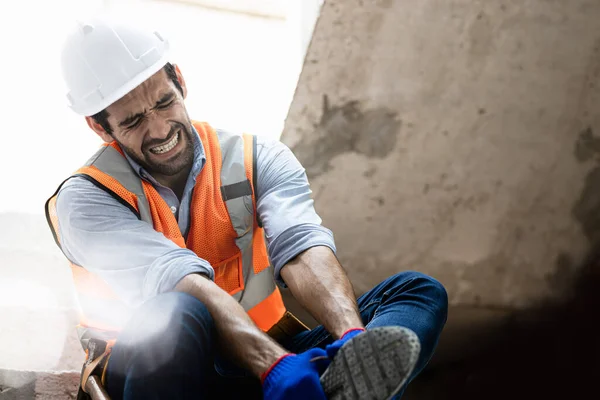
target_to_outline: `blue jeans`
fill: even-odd
[[[181,293],[164,293],[150,300],[141,307],[123,330],[113,350],[107,368],[107,390],[113,400],[126,399],[200,399],[204,398],[233,399],[263,398],[259,380],[242,370],[220,360],[213,320],[205,306],[194,297]],[[432,356],[447,317],[447,294],[442,285],[432,278],[417,272],[401,272],[387,279],[360,297],[358,303],[361,316],[367,329],[384,326],[402,326],[413,330],[419,337],[421,344],[421,354],[411,380],[423,369]],[[281,344],[291,352],[298,353],[314,347],[323,347],[332,342],[334,338],[320,325],[309,331],[301,333]]]

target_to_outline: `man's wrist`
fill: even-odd
[[[346,331],[341,335],[340,339],[342,339],[343,340],[345,336],[353,332],[359,331],[361,332],[365,331],[365,328],[360,327],[358,328],[352,328]]]
[[[294,353],[287,353],[282,355],[265,371],[265,372],[261,374],[260,379],[261,379],[261,383],[264,383],[264,381],[271,371],[286,357],[294,355]]]
[[[268,346],[261,351],[254,360],[249,367],[249,370],[262,381],[275,366],[288,355],[293,354],[274,342],[272,342],[272,345]]]

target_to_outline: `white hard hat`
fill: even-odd
[[[67,96],[71,107],[76,113],[86,116],[95,114],[121,98],[161,69],[167,62],[169,42],[156,31],[133,26],[131,22],[120,21],[105,17],[97,17],[84,22],[80,22],[74,31],[69,34],[62,51],[62,72],[68,91]]]

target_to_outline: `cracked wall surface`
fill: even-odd
[[[561,297],[569,290],[600,231],[600,119],[599,115],[600,39],[600,3],[593,0],[555,1],[531,0],[494,2],[466,0],[346,1],[326,0],[310,46],[282,137],[305,166],[314,192],[316,207],[326,226],[333,230],[341,263],[347,268],[358,292],[363,292],[392,273],[410,268],[436,276],[448,288],[451,304],[497,308],[523,308],[545,299]]]

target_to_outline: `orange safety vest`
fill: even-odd
[[[215,283],[238,301],[260,329],[266,332],[282,318],[286,311],[280,292],[275,283],[264,240],[263,230],[258,221],[256,211],[256,137],[245,134],[241,136],[214,129],[205,123],[193,122],[203,144],[206,155],[206,163],[197,177],[191,202],[190,225],[187,237],[183,237],[172,211],[153,186],[135,173],[119,146],[114,142],[105,145],[81,168],[72,176],[84,177],[113,196],[132,211],[139,219],[152,225],[154,229],[181,247],[186,247],[211,264],[215,272]],[[105,340],[113,339],[130,316],[132,311],[99,276],[80,266],[70,263],[82,313],[78,331],[84,349],[90,337]],[[59,247],[60,243],[56,211],[56,197],[62,184],[46,204],[46,213],[48,222]]]

